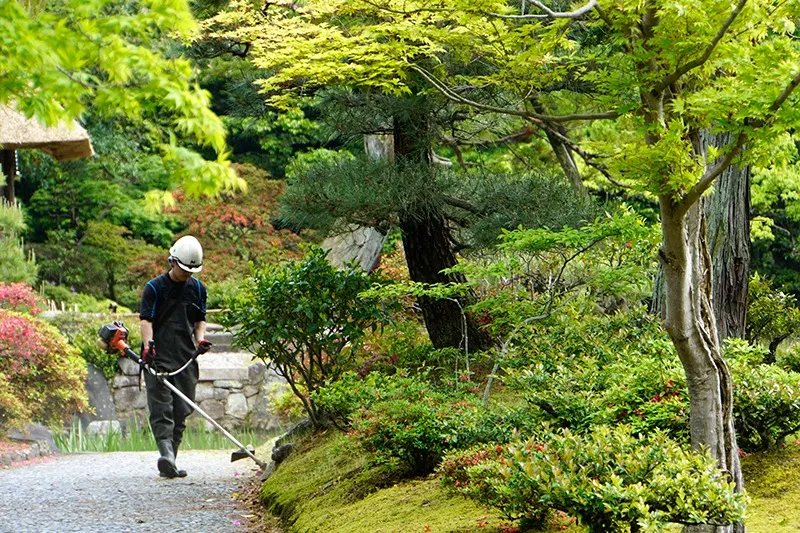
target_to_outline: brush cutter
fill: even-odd
[[[127,343],[128,335],[128,329],[118,320],[100,327],[98,345],[108,353],[118,352],[136,362],[145,371],[155,377],[219,430],[227,438],[240,448],[231,454],[231,462],[248,457],[254,460],[259,467],[265,470],[268,465],[256,457],[252,446],[245,446],[178,389],[166,378],[178,374],[201,354],[207,352],[212,344],[206,341],[201,343],[195,351],[189,361],[181,368],[172,372],[158,372],[152,365],[145,362],[133,351]]]

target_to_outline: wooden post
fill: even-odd
[[[13,150],[0,150],[0,165],[6,181],[5,185],[3,188],[3,196],[10,205],[14,205],[15,201],[15,188],[14,184],[17,173],[15,151]]]

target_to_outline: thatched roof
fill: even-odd
[[[34,119],[27,119],[24,115],[9,107],[0,105],[0,148],[6,150],[28,149],[33,148],[42,150],[59,160],[70,160],[88,157],[94,154],[90,139],[86,131],[77,122],[61,123],[54,127],[46,127]]]

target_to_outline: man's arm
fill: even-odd
[[[153,338],[153,324],[149,320],[142,319],[140,322],[140,326],[141,334],[143,345],[146,350],[149,345],[149,343]]]
[[[151,340],[153,340],[153,319],[155,315],[155,309],[157,297],[154,286],[150,281],[143,289],[139,315],[140,321],[140,328],[143,345],[143,352],[147,349]]]
[[[205,339],[206,323],[205,321],[200,321],[195,323],[195,327],[194,331],[195,339],[196,343],[198,344]]]

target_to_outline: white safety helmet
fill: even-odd
[[[198,240],[192,236],[184,236],[177,240],[170,249],[170,259],[175,262],[184,270],[194,273],[200,272],[203,267],[203,252],[202,247]]]

